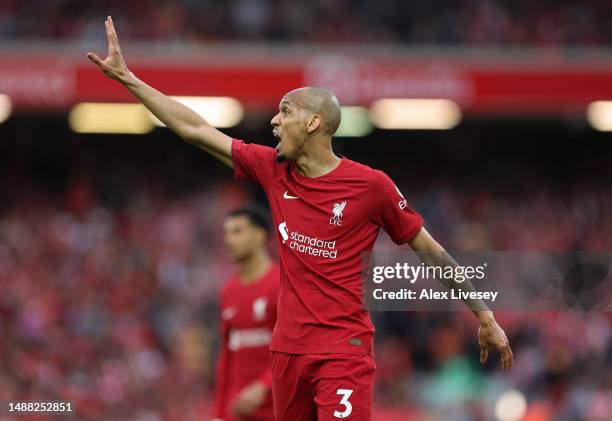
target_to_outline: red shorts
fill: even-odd
[[[336,421],[340,419],[359,421],[371,421],[372,395],[374,376],[376,366],[372,355],[332,354],[291,354],[271,351],[272,389],[275,413],[277,421]]]

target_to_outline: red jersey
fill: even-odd
[[[277,303],[279,288],[279,267],[273,264],[270,269],[260,280],[244,285],[237,276],[228,281],[222,290],[220,300],[220,311],[222,343],[217,369],[217,382],[215,394],[215,406],[212,417],[227,420],[233,419],[228,411],[232,402],[244,388],[257,380],[270,387],[271,381],[269,347],[277,315]],[[274,420],[271,392],[264,403],[248,420]]]
[[[236,179],[250,179],[260,184],[267,195],[278,237],[281,271],[281,286],[278,306],[278,320],[274,331],[270,350],[296,354],[341,353],[366,354],[372,353],[372,338],[374,329],[364,302],[361,269],[362,253],[372,250],[380,227],[384,228],[397,244],[406,243],[418,233],[424,223],[422,217],[408,206],[404,197],[386,174],[343,157],[338,167],[323,176],[311,178],[298,174],[294,163],[275,163],[275,149],[255,144],[247,144],[235,139],[231,147]]]

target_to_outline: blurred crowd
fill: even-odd
[[[86,184],[74,183],[61,201],[45,200],[42,192],[17,200],[0,218],[0,283],[4,292],[0,295],[0,319],[3,323],[0,338],[0,399],[61,399],[74,401],[79,415],[84,419],[117,420],[196,420],[207,414],[214,369],[212,360],[215,342],[217,291],[230,272],[220,241],[219,223],[225,210],[241,199],[239,192],[224,205],[221,194],[212,189],[199,195],[175,201],[153,195],[151,191],[134,191],[129,206],[120,212],[114,212],[96,203]]]
[[[61,190],[19,185],[14,178],[4,177],[0,190],[7,199],[0,207],[0,402],[12,399],[59,399],[75,401],[79,419],[149,421],[207,419],[214,382],[214,365],[218,347],[216,294],[232,269],[221,245],[220,222],[227,210],[252,199],[250,187],[230,181],[229,173],[224,181],[213,181],[189,193],[169,194],[144,180],[122,187],[128,199],[121,204],[107,202],[88,178],[71,177]],[[475,318],[469,313],[408,313],[380,312],[372,315],[377,326],[376,360],[378,366],[375,395],[375,420],[491,420],[501,393],[516,388],[527,397],[527,421],[608,420],[612,410],[612,316],[608,313],[501,313],[496,316],[510,337],[515,357],[515,369],[503,374],[495,352],[486,366],[479,366]],[[519,189],[507,195],[475,190],[461,191],[451,183],[412,194],[402,186],[412,205],[423,213],[432,231],[450,250],[607,250],[612,238],[612,199],[607,188],[570,186],[564,196],[533,181],[529,191]],[[392,245],[384,233],[376,246],[383,250]]]
[[[296,0],[179,0],[173,1],[151,0],[99,0],[86,2],[78,0],[3,0],[0,4],[0,39],[58,39],[84,41],[97,40],[102,36],[104,18],[111,13],[119,26],[119,34],[122,39],[207,42],[228,41],[302,42],[307,43],[359,43],[460,46],[535,46],[539,47],[608,46],[612,43],[612,3],[606,0],[415,0],[408,1],[394,0],[319,0],[308,2]]]

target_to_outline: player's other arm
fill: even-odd
[[[503,368],[507,369],[511,368],[513,361],[513,355],[508,340],[504,331],[497,323],[492,312],[482,300],[463,300],[477,317],[480,323],[479,332],[479,343],[481,351],[480,359],[481,363],[487,362],[488,354],[488,348],[492,346],[498,349],[502,357],[502,364]],[[417,235],[410,240],[409,244],[413,250],[415,250],[423,262],[428,266],[441,267],[455,267],[459,265],[432,236],[427,232],[425,228],[421,228]],[[451,289],[460,288],[465,291],[475,291],[474,287],[468,279],[459,284],[453,280],[439,279],[444,285]]]
[[[241,390],[239,394],[231,405],[231,409],[232,415],[238,418],[247,418],[255,413],[261,406],[270,392],[271,386],[271,377],[262,376],[262,378],[256,380]]]
[[[166,96],[137,78],[128,68],[122,54],[112,20],[109,15],[105,22],[108,45],[108,56],[103,61],[94,53],[88,53],[88,58],[99,67],[102,72],[110,78],[119,81],[135,96],[160,120],[169,128],[187,142],[201,148],[232,168],[231,151],[232,139],[213,127],[199,115],[189,108],[178,102]]]

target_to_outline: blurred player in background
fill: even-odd
[[[232,259],[238,266],[238,273],[228,281],[222,290],[220,298],[220,310],[222,341],[217,370],[217,381],[215,395],[214,419],[228,421],[236,419],[255,421],[275,421],[271,389],[271,379],[269,347],[276,318],[276,312],[279,284],[279,267],[271,261],[267,248],[267,243],[270,227],[267,214],[261,207],[251,205],[230,212],[224,222],[224,242]]]
[[[361,273],[361,255],[373,248],[379,229],[383,228],[397,244],[406,244],[426,258],[426,264],[445,267],[458,265],[424,228],[422,217],[408,206],[407,201],[386,174],[334,154],[331,143],[341,118],[339,103],[331,92],[317,88],[301,88],[290,92],[281,99],[278,114],[272,119],[273,133],[279,142],[275,149],[233,139],[214,128],[195,112],[161,93],[137,78],[126,66],[112,21],[109,17],[105,22],[109,47],[108,56],[104,61],[91,52],[87,57],[109,77],[119,81],[157,117],[184,140],[208,152],[235,170],[236,179],[250,179],[261,185],[266,193],[278,233],[281,262],[281,282],[277,323],[274,330],[271,345],[272,386],[276,418],[280,421],[302,421],[348,419],[366,421],[371,419],[372,393],[375,367],[372,345],[374,327],[365,309]],[[478,334],[482,362],[486,362],[489,346],[500,351],[503,368],[510,369],[513,357],[506,335],[484,303],[474,300],[467,303],[480,322]],[[447,287],[471,290],[469,282],[457,283],[449,279]]]

